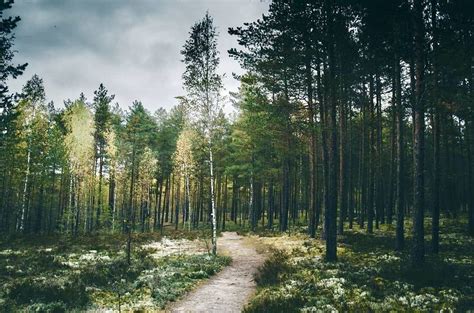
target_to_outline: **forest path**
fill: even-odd
[[[188,294],[181,300],[170,306],[166,311],[175,312],[241,312],[243,308],[255,290],[256,286],[253,276],[256,272],[259,266],[263,264],[265,257],[257,252],[255,243],[251,242],[251,238],[241,236],[234,232],[224,232],[217,242],[219,253],[232,257],[232,263],[210,279],[199,286]]]

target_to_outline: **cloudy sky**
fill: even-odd
[[[183,95],[181,77],[184,67],[181,61],[180,51],[187,37],[192,24],[203,17],[207,9],[213,18],[219,34],[218,40],[221,59],[220,72],[228,75],[225,80],[226,94],[230,90],[236,90],[239,83],[232,78],[232,72],[241,73],[241,69],[236,61],[228,57],[226,50],[237,46],[236,39],[227,34],[227,27],[241,25],[246,22],[255,20],[268,10],[269,0],[16,0],[10,14],[19,15],[22,19],[16,31],[15,48],[18,52],[14,62],[28,62],[29,66],[23,76],[10,83],[11,90],[16,91],[20,90],[25,81],[35,73],[44,79],[47,97],[58,105],[62,105],[64,99],[76,99],[82,90],[90,101],[95,90],[102,81],[122,107],[127,108],[135,98],[142,101],[146,108],[153,111],[160,107],[170,108],[176,103],[175,96]]]

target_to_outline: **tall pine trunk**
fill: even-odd
[[[422,0],[414,0],[414,20],[415,42],[415,81],[414,126],[413,163],[414,161],[414,182],[413,225],[413,242],[411,254],[412,267],[418,267],[423,264],[425,251],[424,246],[424,131],[425,127],[424,114],[424,101],[423,96],[424,88],[424,55],[423,48],[424,32],[423,9],[424,5]]]
[[[336,121],[337,111],[335,68],[334,28],[334,0],[327,0],[327,5],[326,9],[328,26],[328,65],[329,109],[328,123],[330,136],[329,135],[328,154],[329,158],[328,162],[329,166],[328,181],[328,194],[325,218],[326,240],[326,261],[337,261],[337,228],[336,224],[337,214],[337,165],[338,161],[337,140],[337,125]]]
[[[438,81],[437,52],[437,20],[436,16],[437,12],[436,8],[437,6],[437,0],[431,0],[431,14],[432,30],[433,52],[433,82],[434,104],[433,102],[434,109],[433,126],[432,124],[433,134],[433,184],[432,195],[433,199],[432,218],[432,250],[435,254],[439,252],[439,228],[440,206],[440,130],[439,128],[441,111],[439,105],[439,100],[437,99]]]
[[[346,140],[346,105],[344,102],[346,98],[342,97],[343,92],[341,92],[340,110],[339,137],[339,190],[338,194],[339,198],[338,200],[339,204],[339,215],[338,232],[341,236],[343,233],[344,223],[346,216],[347,205],[346,198],[347,200],[346,187],[346,158],[345,160],[346,155],[345,148],[347,143]]]
[[[400,251],[403,250],[405,241],[404,238],[404,219],[405,205],[404,182],[404,118],[405,112],[402,100],[401,68],[399,52],[400,44],[398,37],[396,35],[395,39],[394,74],[394,99],[396,119],[396,181],[395,188],[396,194],[395,199],[397,220],[396,225],[396,249]],[[394,28],[395,30],[395,35],[398,34],[399,28],[397,23]]]

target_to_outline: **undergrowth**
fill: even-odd
[[[407,244],[407,249],[401,252],[395,252],[393,248],[395,246],[393,229],[387,225],[370,236],[362,229],[349,230],[339,238],[338,251],[339,260],[335,263],[324,262],[324,242],[318,239],[302,239],[298,247],[289,252],[282,249],[273,250],[255,278],[258,285],[258,291],[245,309],[245,312],[428,312],[440,311],[445,312],[457,311],[462,312],[474,309],[474,238],[467,236],[465,222],[442,220],[441,247],[439,255],[427,254],[425,265],[421,268],[415,270],[409,266],[409,240]],[[427,247],[430,238],[426,236]],[[280,239],[276,246],[282,246]]]
[[[184,255],[174,254],[157,258],[154,249],[143,249],[140,244],[159,239],[157,234],[147,235],[135,235],[131,264],[127,263],[123,247],[125,241],[122,235],[96,235],[89,237],[59,237],[55,239],[40,237],[27,241],[27,237],[13,238],[9,245],[6,241],[1,242],[0,259],[0,312],[58,312],[92,310],[110,310],[153,311],[164,308],[167,303],[176,299],[198,282],[211,276],[230,263],[230,258],[221,256],[214,257],[207,254]],[[197,238],[198,231],[187,236],[191,239]],[[173,237],[183,237],[181,233],[175,232]]]

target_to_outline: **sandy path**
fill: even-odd
[[[264,256],[258,253],[249,238],[245,238],[234,232],[225,232],[218,239],[218,252],[231,256],[233,260],[231,264],[215,276],[198,287],[187,295],[181,300],[171,306],[167,311],[174,312],[240,312],[248,300],[255,290],[256,285],[253,279],[253,275],[264,260]]]

